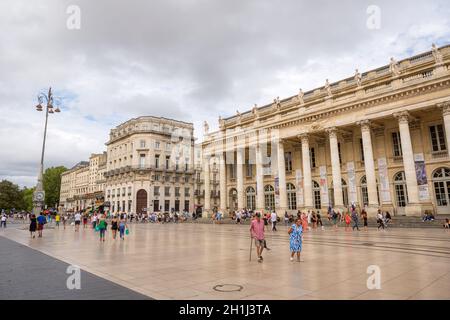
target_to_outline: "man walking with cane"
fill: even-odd
[[[258,260],[261,263],[263,260],[262,254],[264,247],[265,240],[264,239],[264,223],[261,219],[261,215],[258,211],[258,213],[256,213],[256,218],[251,221],[251,224],[250,231],[252,239],[254,239],[255,243]]]

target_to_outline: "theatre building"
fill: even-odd
[[[282,99],[276,98],[273,102],[227,118],[219,118],[219,131],[209,133],[205,129],[205,138],[202,144],[204,197],[203,204],[206,211],[211,212],[213,206],[211,197],[214,163],[218,166],[218,207],[225,212],[245,208],[261,210],[275,210],[280,214],[306,209],[316,209],[325,212],[329,206],[343,209],[353,203],[361,208],[366,207],[371,216],[380,208],[396,215],[419,215],[428,210],[438,214],[450,214],[450,46],[438,48],[433,45],[432,50],[397,62],[392,58],[388,64],[377,69],[361,73],[357,71],[354,76],[335,82],[325,81],[325,86]]]

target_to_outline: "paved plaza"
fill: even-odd
[[[6,241],[2,236],[32,249],[23,262],[38,259],[33,252],[40,252],[68,264],[79,265],[84,271],[81,277],[93,275],[129,289],[129,298],[140,298],[139,294],[156,299],[329,299],[450,299],[450,233],[441,229],[392,229],[385,232],[372,229],[366,232],[346,231],[341,227],[337,232],[330,228],[306,232],[304,236],[303,253],[304,262],[290,262],[289,257],[289,241],[285,226],[280,226],[277,232],[266,231],[266,239],[271,250],[263,253],[264,263],[257,263],[254,251],[251,263],[249,257],[250,241],[248,227],[243,225],[184,224],[130,224],[130,234],[125,241],[113,240],[108,229],[106,243],[98,242],[98,234],[91,229],[81,229],[79,233],[74,232],[73,227],[44,230],[44,238],[30,239],[26,225],[9,225],[7,229],[0,231],[0,245]],[[381,288],[369,290],[367,286],[367,268],[372,265],[379,266],[381,273]],[[17,283],[9,281],[15,273],[2,267],[0,276],[2,288],[0,295],[5,299],[7,287],[14,288]],[[1,250],[1,262],[16,259],[12,253]],[[90,293],[82,287],[78,295],[90,299]],[[65,279],[54,278],[65,283]]]

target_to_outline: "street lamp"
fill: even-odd
[[[36,215],[40,214],[41,211],[44,204],[45,197],[45,193],[43,187],[43,166],[47,129],[48,115],[61,112],[61,111],[58,107],[54,108],[55,99],[54,99],[50,86],[48,93],[49,94],[41,93],[38,96],[38,105],[36,105],[36,111],[43,111],[44,107],[46,110],[44,133],[42,149],[40,165],[37,184],[36,189],[33,195],[33,213]],[[46,106],[41,105],[46,102]]]

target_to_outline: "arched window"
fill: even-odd
[[[394,184],[396,199],[396,203],[398,207],[406,207],[408,200],[407,191],[406,180],[404,171],[400,171],[394,175]]]
[[[344,206],[348,206],[348,189],[346,181],[343,179],[341,179],[342,192],[343,204]],[[335,202],[334,196],[334,193],[333,182],[331,182],[331,186],[329,189],[330,199],[330,203],[331,203],[333,207]]]
[[[235,211],[233,210],[237,210],[238,203],[237,201],[238,197],[237,190],[235,188],[231,188],[229,192],[229,198],[230,210]]]
[[[314,206],[316,209],[320,209],[321,207],[321,202],[320,185],[315,181],[313,181],[313,186],[314,202]]]
[[[360,181],[361,189],[361,196],[362,204],[363,206],[367,206],[369,203],[368,198],[367,181],[366,176],[363,176]]]
[[[246,208],[251,210],[255,210],[256,209],[256,205],[255,196],[256,195],[255,190],[253,187],[248,187],[246,190]]]
[[[264,188],[264,194],[265,204],[265,208],[268,210],[274,210],[275,208],[275,199],[274,188],[270,185],[266,185]]]
[[[287,183],[287,191],[288,209],[291,210],[296,210],[297,208],[296,191],[295,186],[291,183]]]
[[[442,167],[437,169],[433,172],[432,177],[433,184],[435,196],[438,213],[446,213],[450,212],[449,208],[450,206],[450,168],[446,168]]]

